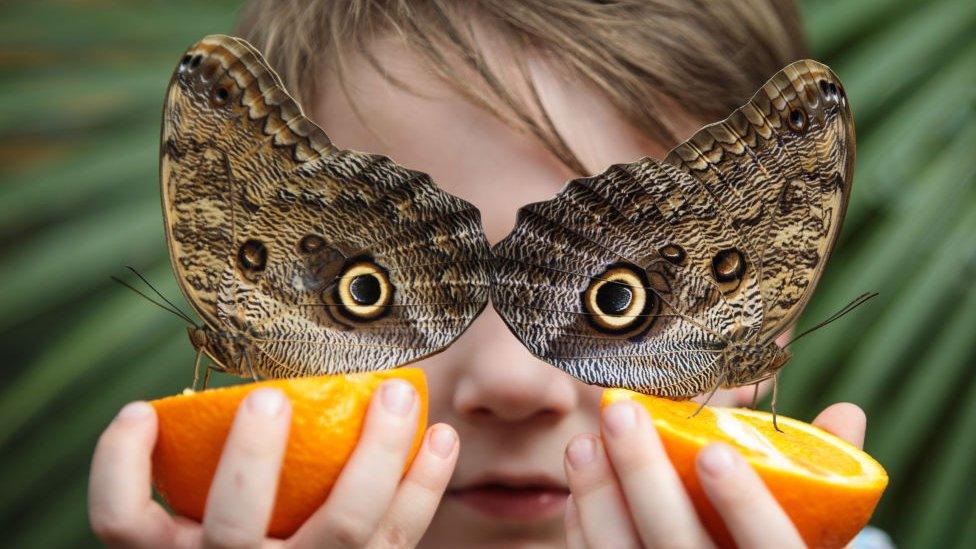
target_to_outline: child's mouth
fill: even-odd
[[[549,519],[563,514],[569,490],[564,486],[546,479],[538,479],[533,481],[501,480],[496,479],[472,484],[460,489],[450,489],[447,496],[484,515],[492,518],[510,521],[533,521]]]

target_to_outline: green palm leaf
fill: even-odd
[[[85,499],[87,469],[94,441],[121,403],[173,393],[186,384],[194,357],[179,321],[107,280],[133,263],[171,296],[179,295],[166,256],[159,206],[157,173],[159,116],[164,88],[177,56],[201,35],[227,31],[233,26],[236,2],[128,2],[107,8],[79,3],[9,3],[0,8],[0,150],[4,168],[0,179],[0,277],[3,284],[0,336],[9,357],[0,401],[0,523],[12,547],[98,546],[87,527]],[[873,521],[904,547],[971,546],[976,542],[976,506],[968,491],[976,482],[976,284],[976,40],[976,4],[970,0],[806,0],[803,4],[815,56],[831,65],[843,79],[855,111],[859,143],[854,195],[841,242],[800,328],[824,318],[863,291],[879,291],[881,296],[841,321],[801,341],[781,378],[780,406],[788,414],[808,420],[827,403],[843,398],[864,405],[870,420],[867,449],[888,467],[893,479]]]

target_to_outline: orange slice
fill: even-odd
[[[794,523],[809,547],[843,547],[866,525],[888,482],[887,474],[880,464],[863,451],[835,436],[809,424],[779,415],[776,420],[783,433],[774,431],[771,414],[747,409],[706,407],[695,417],[689,418],[699,407],[698,403],[687,401],[677,402],[620,389],[609,389],[603,392],[601,408],[621,399],[631,399],[643,405],[650,413],[668,455],[689,493],[699,515],[709,532],[721,547],[735,546],[720,517],[711,505],[699,483],[695,468],[695,458],[699,450],[709,443],[721,441],[730,444],[745,456]]]
[[[238,406],[248,392],[260,387],[278,388],[288,396],[292,405],[292,421],[274,509],[268,532],[272,537],[288,537],[324,502],[359,438],[364,418],[372,393],[384,381],[391,378],[400,378],[412,384],[418,392],[420,407],[417,430],[406,467],[410,464],[420,445],[427,423],[427,385],[422,369],[400,368],[383,372],[264,381],[163,398],[152,402],[159,419],[159,433],[153,457],[153,475],[155,487],[176,513],[200,521],[203,516],[208,491]]]

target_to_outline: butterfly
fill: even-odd
[[[522,207],[512,233],[494,247],[493,305],[512,331],[534,355],[588,383],[680,399],[731,387],[754,384],[774,376],[792,355],[774,341],[793,324],[811,296],[836,242],[850,196],[855,156],[854,121],[846,94],[834,72],[818,62],[803,59],[787,66],[765,83],[746,104],[721,121],[706,126],[669,152],[663,162],[648,158],[612,166],[600,175],[572,180],[552,199]]]
[[[214,34],[191,46],[179,62],[166,92],[161,135],[160,172],[163,216],[171,263],[183,293],[205,323],[187,328],[194,348],[214,361],[218,369],[244,376],[283,377],[391,368],[437,353],[458,337],[488,303],[490,249],[476,207],[437,188],[426,174],[402,168],[387,157],[339,149],[302,111],[258,51],[244,40]]]
[[[728,119],[706,126],[659,161],[646,158],[570,182],[553,199],[523,207],[511,235],[489,248],[476,207],[437,188],[425,174],[400,167],[387,157],[341,150],[301,110],[257,50],[240,38],[209,36],[190,48],[175,71],[166,96],[161,141],[161,177],[164,220],[172,265],[183,292],[205,323],[188,329],[193,346],[224,370],[242,375],[277,377],[392,368],[440,352],[460,335],[490,301],[508,326],[534,355],[586,382],[679,399],[772,377],[791,357],[773,341],[794,323],[818,283],[839,232],[850,194],[855,153],[853,117],[842,85],[828,67],[813,61],[799,61],[784,68]]]

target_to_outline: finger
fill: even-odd
[[[700,451],[696,459],[697,472],[703,489],[739,547],[743,548],[758,547],[804,547],[803,542],[792,522],[769,492],[764,483],[744,458],[731,447],[723,443],[713,443]]]
[[[824,410],[814,419],[813,424],[843,439],[859,448],[863,447],[866,424],[866,416],[862,409],[856,405],[849,403],[835,403]]]
[[[148,547],[161,545],[187,536],[186,528],[179,528],[166,511],[151,499],[151,456],[157,434],[158,424],[154,409],[146,402],[134,402],[123,407],[98,440],[93,457],[89,479],[88,508],[92,529],[99,538],[110,546]]]
[[[457,460],[459,447],[457,434],[453,428],[445,424],[437,424],[428,429],[424,442],[409,470],[396,492],[391,506],[372,540],[372,544],[384,547],[413,547],[417,545],[430,523],[451,477]]]
[[[565,520],[566,540],[566,545],[567,549],[586,549],[586,543],[585,543],[580,523],[579,512],[571,495],[567,498]]]
[[[261,388],[250,392],[239,407],[235,419],[223,448],[222,455],[209,491],[203,521],[204,546],[235,547],[251,547],[259,545],[265,537],[274,501],[291,419],[291,405],[284,393],[277,389]]]
[[[594,547],[640,547],[639,542],[621,491],[599,438],[591,433],[574,437],[568,445],[564,462],[570,488],[579,513],[580,523],[586,545]]]
[[[342,471],[325,503],[299,531],[294,540],[297,545],[320,547],[327,543],[333,547],[361,547],[368,543],[390,505],[402,475],[404,464],[416,431],[419,408],[416,392],[410,384],[402,380],[394,379],[383,383],[371,400],[359,442]]]
[[[624,400],[614,403],[605,409],[602,419],[603,438],[611,464],[620,482],[626,502],[641,540],[647,545],[701,547],[711,545],[710,538],[701,523],[682,483],[667,455],[647,410],[633,402]]]

